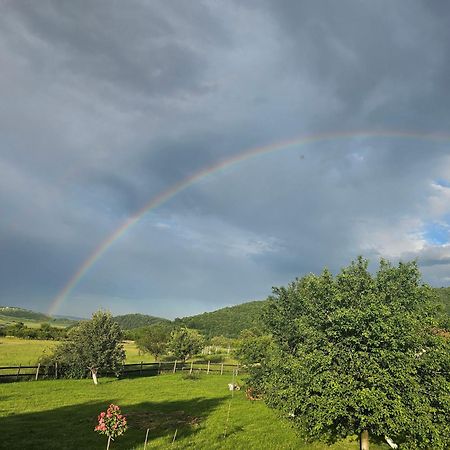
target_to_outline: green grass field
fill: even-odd
[[[2,431],[1,448],[14,449],[106,449],[106,438],[93,431],[98,413],[103,410],[112,402],[120,406],[123,413],[128,415],[129,430],[112,444],[111,449],[143,449],[146,428],[150,428],[148,449],[178,448],[213,449],[280,449],[317,450],[327,448],[331,450],[358,450],[358,443],[353,440],[338,443],[330,447],[320,444],[307,444],[292,429],[287,419],[280,418],[261,401],[253,402],[247,400],[243,391],[235,392],[233,398],[227,388],[230,376],[204,375],[198,380],[184,379],[181,374],[121,380],[102,379],[97,387],[89,380],[67,380],[35,381],[0,384],[0,427]],[[379,450],[389,447],[372,445],[370,449]],[[177,433],[175,444],[171,444],[176,429]]]
[[[44,353],[49,354],[58,343],[57,341],[47,340],[30,340],[13,337],[0,337],[0,366],[12,366],[20,364],[25,365],[32,365],[37,364],[38,360]],[[154,358],[148,354],[140,354],[138,349],[133,341],[127,341],[124,345],[126,353],[126,363],[135,363],[143,361],[148,362],[154,361]]]
[[[29,340],[12,337],[0,337],[0,366],[14,366],[19,364],[24,365],[32,365],[37,364],[38,360],[44,353],[49,354],[57,344],[57,342],[50,340]]]
[[[49,354],[58,343],[57,341],[45,340],[29,340],[12,337],[0,337],[0,366],[14,366],[19,364],[26,365],[32,365],[36,364],[43,353]],[[142,354],[138,349],[133,341],[125,341],[124,346],[126,353],[126,363],[154,362],[154,357],[149,354]],[[205,356],[201,357],[206,363],[209,358],[213,362],[217,359],[215,355]],[[237,363],[231,358],[226,358],[225,363]],[[198,361],[200,358],[196,358]]]

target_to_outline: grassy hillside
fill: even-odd
[[[51,317],[41,313],[17,307],[4,306],[0,306],[0,315],[9,317],[13,318],[26,319],[45,322],[46,321],[51,320]]]
[[[15,323],[22,322],[26,327],[33,328],[39,327],[43,323],[48,323],[53,326],[60,327],[66,327],[74,324],[76,321],[65,318],[54,318],[45,314],[17,307],[4,306],[0,306],[0,326],[11,325]]]
[[[190,328],[196,329],[208,337],[222,335],[228,337],[238,337],[242,330],[260,326],[260,317],[265,301],[253,301],[234,306],[223,308],[216,311],[210,312],[175,320],[175,324],[182,324]]]
[[[129,330],[143,327],[163,322],[169,323],[170,321],[166,319],[153,316],[141,314],[126,314],[124,315],[120,315],[113,318],[115,322],[116,322],[120,325],[123,330]]]

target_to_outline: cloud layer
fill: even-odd
[[[0,210],[0,303],[46,311],[74,273],[108,236],[151,199],[187,177],[249,149],[299,137],[364,129],[379,134],[324,140],[251,158],[203,178],[143,217],[103,254],[66,298],[58,313],[86,315],[101,306],[118,313],[135,311],[170,317],[181,316],[267,296],[273,285],[285,284],[295,277],[327,266],[334,272],[361,253],[375,262],[382,256],[394,260],[418,258],[426,281],[438,286],[450,284],[450,138],[429,136],[446,133],[450,120],[449,61],[450,15],[443,4],[415,1],[405,4],[388,2],[295,2],[132,2],[8,1],[0,5]],[[383,136],[383,130],[421,133],[423,138]]]

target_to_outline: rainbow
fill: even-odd
[[[450,141],[450,134],[412,132],[408,131],[350,131],[348,132],[331,132],[299,137],[258,147],[247,149],[229,158],[208,166],[181,180],[149,200],[148,202],[125,221],[105,239],[99,245],[80,266],[53,300],[48,310],[48,315],[54,314],[61,306],[86,273],[101,257],[107,251],[109,247],[146,214],[168,201],[182,191],[188,188],[202,179],[229,167],[258,156],[299,146],[339,139],[366,138],[392,138],[446,141]]]

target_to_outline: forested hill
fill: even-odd
[[[199,330],[203,334],[208,337],[217,336],[238,337],[242,330],[254,327],[261,327],[260,316],[266,301],[254,301],[224,308],[211,312],[207,312],[197,315],[186,317],[172,321],[163,318],[142,314],[128,314],[116,316],[113,318],[125,331],[144,327],[158,323],[164,323],[176,326],[182,325]],[[28,321],[38,323],[46,322],[52,324],[66,326],[77,323],[72,320],[50,317],[44,314],[17,307],[0,306],[0,324],[20,321],[24,322]],[[435,288],[446,312],[450,317],[450,287]]]
[[[114,321],[120,325],[122,329],[127,330],[144,327],[158,323],[167,323],[171,322],[167,319],[157,317],[148,315],[135,313],[136,314],[128,314],[116,316],[114,317]]]
[[[203,334],[208,337],[215,336],[238,337],[241,331],[249,328],[261,326],[260,317],[265,301],[253,301],[230,307],[226,307],[212,312],[208,312],[193,316],[187,317],[180,319],[175,319],[175,323],[199,330]]]
[[[198,330],[206,336],[209,337],[222,335],[228,337],[238,337],[242,330],[261,326],[260,318],[264,305],[267,301],[254,301],[230,307],[223,308],[216,311],[201,314],[180,319],[175,319],[175,325],[184,325]],[[435,288],[441,300],[448,315],[450,315],[450,286],[443,288]]]

